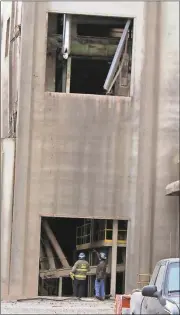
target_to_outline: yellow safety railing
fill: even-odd
[[[118,232],[118,244],[126,244],[127,234],[127,230],[123,230],[119,229]],[[112,242],[113,229],[105,229],[105,237],[104,241],[107,243]]]
[[[108,244],[112,242],[113,229],[111,228],[106,228],[107,225],[105,223],[104,228],[98,229],[95,230],[94,235],[92,235],[92,227],[91,223],[85,223],[85,224],[79,227],[77,227],[76,232],[76,245],[80,245],[89,243],[94,242],[103,241]],[[127,230],[118,229],[118,244],[125,245],[126,245],[127,234]]]
[[[90,243],[91,241],[91,223],[87,223],[79,227],[77,227],[76,232],[76,245],[80,245]]]

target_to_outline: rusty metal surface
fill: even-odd
[[[130,145],[127,140],[131,114],[130,98],[126,98],[106,96],[82,95],[54,93],[45,93],[45,104],[44,121],[39,124],[41,148],[41,168],[40,172],[41,190],[39,194],[40,202],[40,211],[42,215],[45,208],[50,215],[86,217],[119,218],[129,215],[123,209],[124,189],[128,190],[128,186],[124,187],[124,178],[129,175],[124,173],[124,160],[128,161],[128,151],[126,145]]]

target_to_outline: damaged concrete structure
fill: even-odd
[[[3,174],[2,178],[3,192],[1,200],[1,242],[2,270],[1,274],[2,298],[32,297],[38,294],[38,285],[41,272],[39,268],[42,256],[49,257],[50,271],[58,269],[53,257],[59,252],[59,259],[64,262],[69,252],[61,248],[61,239],[69,238],[74,227],[69,225],[61,238],[57,238],[59,226],[53,230],[53,224],[46,225],[49,218],[83,220],[112,220],[112,254],[109,260],[111,267],[111,291],[114,296],[116,289],[116,278],[118,231],[118,221],[127,221],[127,234],[124,266],[125,274],[125,291],[128,292],[137,286],[138,278],[145,284],[157,260],[171,256],[178,256],[178,232],[179,205],[174,197],[166,198],[164,189],[168,183],[177,179],[177,169],[171,161],[179,148],[179,2],[51,2],[46,2],[9,2],[8,7],[3,2],[2,29],[2,80],[1,84],[2,102],[2,126],[1,130],[3,155],[2,162]],[[40,251],[42,233],[41,221],[49,237]],[[69,268],[68,257],[67,261],[61,269]],[[11,163],[8,169],[6,155]],[[130,21],[126,35],[125,30],[129,19]],[[58,271],[58,277],[62,277],[62,271]],[[7,193],[10,186],[11,193]],[[114,63],[117,67],[112,69]]]

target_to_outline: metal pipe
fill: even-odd
[[[107,92],[108,95],[110,93],[115,82],[122,69],[124,61],[125,54],[123,54],[123,57],[120,64],[119,68],[114,77]]]
[[[103,87],[105,90],[109,90],[109,88],[116,72],[119,62],[123,49],[124,44],[126,39],[131,21],[130,18],[126,23],[125,28],[124,28],[122,36],[120,40],[114,56],[112,63],[110,68],[106,79]]]
[[[116,294],[116,282],[117,264],[117,249],[118,231],[118,222],[117,220],[113,220],[113,233],[112,246],[111,269],[111,284],[110,288],[111,294],[114,298]]]
[[[63,266],[63,268],[70,268],[70,266],[62,250],[53,233],[48,223],[46,222],[48,221],[43,220],[42,224],[45,231],[48,237],[48,238],[50,241]]]
[[[61,277],[59,278],[58,291],[58,296],[61,297],[62,297],[62,284],[63,278]]]
[[[64,14],[63,31],[63,44],[62,51],[63,57],[64,59],[68,59],[68,57],[70,53],[71,37],[71,16],[67,14]]]

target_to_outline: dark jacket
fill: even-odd
[[[107,264],[106,261],[102,260],[101,260],[97,266],[96,271],[96,279],[99,280],[105,279],[106,273],[106,268]]]

